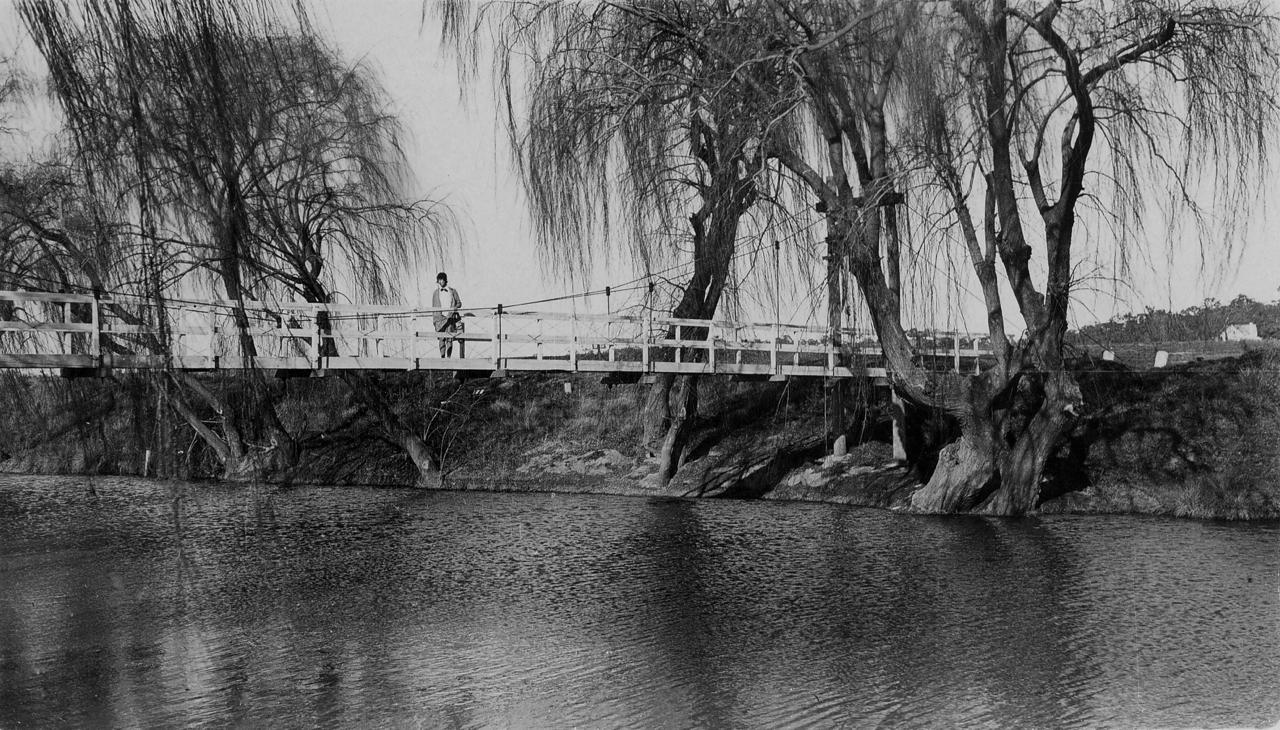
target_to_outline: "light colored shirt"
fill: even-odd
[[[450,310],[433,312],[433,322],[438,328],[450,315],[457,314],[461,304],[460,297],[455,289],[451,287],[447,287],[443,290],[438,287],[433,291],[431,309]]]

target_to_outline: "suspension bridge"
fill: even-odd
[[[161,309],[142,300],[80,294],[4,290],[0,295],[0,369],[56,369],[66,375],[104,375],[114,370],[234,371],[252,368],[316,376],[343,370],[424,370],[500,376],[509,371],[546,371],[600,373],[612,382],[635,382],[658,373],[721,375],[778,380],[791,377],[886,378],[882,351],[872,332],[773,322],[758,323],[672,318],[649,309],[640,314],[576,314],[496,307],[463,309],[459,332],[437,332],[432,317],[445,311],[384,305],[168,300]],[[985,334],[931,331],[916,336],[916,353],[921,362],[938,370],[975,371],[992,350]]]

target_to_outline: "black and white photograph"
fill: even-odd
[[[0,730],[83,728],[805,729],[816,728],[1280,728],[1280,0],[0,0]]]

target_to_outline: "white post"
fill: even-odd
[[[781,334],[780,323],[775,322],[773,328],[772,343],[770,349],[770,355],[771,375],[779,375],[779,343]]]
[[[711,374],[716,371],[715,329],[713,324],[709,321],[707,330],[708,352],[708,360]]]
[[[101,335],[99,303],[99,292],[95,289],[90,311],[90,320],[93,330],[90,336],[89,347],[89,354],[94,357],[96,362],[101,354]]]
[[[682,362],[682,349],[680,343],[682,339],[682,327],[680,324],[676,324],[674,330],[676,343],[675,347],[674,360],[677,366]]]
[[[503,305],[498,304],[494,316],[492,338],[492,356],[494,369],[497,370],[501,368],[502,342]]]
[[[310,308],[311,310],[311,316],[313,320],[311,328],[310,343],[312,364],[316,369],[320,369],[321,365],[321,349],[322,341],[319,312],[319,307],[314,306]]]
[[[954,366],[954,370],[958,375],[961,371],[960,354],[960,336],[958,332],[953,334],[954,349],[953,347]]]
[[[651,366],[651,348],[653,328],[653,295],[655,288],[655,284],[651,279],[647,281],[647,289],[645,297],[645,332],[643,333],[642,350],[642,358],[643,368],[646,372],[650,370]]]
[[[653,312],[652,307],[646,307],[646,323],[642,343],[642,362],[646,371],[649,370],[651,363],[651,356],[650,345],[652,340],[653,324]]]
[[[892,445],[893,459],[899,464],[906,463],[906,455],[902,432],[905,425],[905,410],[903,401],[890,385],[892,428]]]
[[[606,321],[605,325],[606,335],[607,361],[614,362],[614,348],[612,336],[612,321],[611,298],[611,286],[605,286],[606,306]]]
[[[73,350],[73,336],[70,331],[64,330],[58,333],[59,346],[64,354],[71,354]],[[64,326],[69,326],[72,322],[72,306],[71,302],[63,302],[61,307]]]
[[[780,242],[774,241],[774,263],[775,285],[774,319],[776,323],[780,323]]]
[[[569,361],[571,370],[576,372],[577,368],[578,327],[578,318],[576,313],[571,315],[570,324],[571,331]]]

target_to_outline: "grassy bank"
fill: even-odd
[[[540,490],[815,500],[884,507],[901,504],[921,475],[893,466],[883,389],[866,388],[855,400],[868,403],[855,413],[859,426],[849,457],[827,458],[829,414],[823,411],[822,381],[798,378],[786,383],[742,383],[723,378],[703,379],[699,420],[687,462],[670,484],[661,489],[653,478],[654,462],[641,446],[646,385],[603,386],[597,377],[553,373],[458,381],[443,373],[394,373],[375,376],[401,417],[419,431],[440,457],[450,488]],[[1206,518],[1252,519],[1280,517],[1280,352],[1259,349],[1234,358],[1187,363],[1160,370],[1136,370],[1115,362],[1082,359],[1077,368],[1087,409],[1058,458],[1045,492],[1057,495],[1040,506],[1043,513],[1134,513]],[[0,469],[29,472],[140,474],[146,464],[151,474],[200,480],[218,473],[213,454],[164,408],[155,385],[143,377],[69,381],[51,377],[21,378],[9,375],[0,389]],[[281,416],[304,450],[294,482],[411,485],[417,474],[406,456],[381,435],[376,422],[338,378],[299,378],[281,382]],[[917,419],[907,437],[916,448],[937,448],[928,421]]]
[[[1271,348],[1244,352],[1241,357],[1190,362],[1162,370],[1136,371],[1102,362],[1090,363],[1079,375],[1088,408],[1087,416],[1073,434],[1072,450],[1076,452],[1079,487],[1044,505],[1045,512],[1130,512],[1206,518],[1246,519],[1280,517],[1280,353]]]

